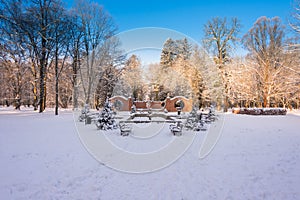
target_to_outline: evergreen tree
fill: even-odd
[[[176,42],[170,38],[168,38],[164,44],[163,47],[160,60],[160,65],[161,65],[163,69],[165,69],[171,66],[176,57],[177,53],[176,48]]]
[[[192,52],[191,54],[191,44],[189,44],[187,38],[183,38],[185,39],[179,40],[176,41],[177,51],[177,55],[179,55],[185,60],[189,60],[191,56]]]
[[[189,60],[191,56],[191,46],[188,42],[187,38],[176,40],[175,41],[170,38],[168,38],[164,43],[161,55],[160,64],[163,68],[167,68],[172,66],[175,61],[179,56],[183,58],[185,60]]]
[[[112,111],[112,107],[111,103],[107,100],[103,109],[100,113],[97,120],[96,121],[96,125],[98,129],[103,130],[110,130],[115,129],[117,128],[117,124],[114,118],[114,112]]]

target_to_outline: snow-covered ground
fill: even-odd
[[[75,126],[72,111],[61,111],[59,116],[54,116],[53,111],[48,110],[43,114],[24,109],[20,111],[16,111],[11,108],[0,108],[0,199],[131,199],[237,199],[300,199],[300,152],[300,111],[292,111],[285,116],[253,116],[226,114],[222,135],[212,152],[203,159],[199,159],[199,149],[207,132],[200,132],[196,137],[192,145],[182,157],[166,168],[155,172],[138,174],[120,172],[109,168],[100,163],[89,154],[80,140]],[[118,140],[115,135],[112,140]]]

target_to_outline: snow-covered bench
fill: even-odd
[[[151,119],[151,118],[149,114],[150,113],[132,113],[130,117],[130,119],[133,119],[137,117],[144,117],[149,118],[150,121]]]
[[[122,136],[128,136],[130,133],[132,129],[132,127],[130,125],[124,123],[120,124],[121,137]]]
[[[176,124],[171,124],[169,127],[171,131],[173,134],[173,135],[180,136],[182,135],[182,131],[183,125],[181,122],[177,122]]]

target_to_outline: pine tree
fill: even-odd
[[[191,53],[192,55],[191,50],[191,44],[189,44],[187,38],[185,38],[181,40],[176,40],[177,51],[177,55],[179,55],[185,60],[189,60],[191,57]]]
[[[189,113],[185,122],[184,127],[188,130],[199,131],[203,131],[207,130],[207,126],[205,122],[205,119],[203,119],[202,114],[202,112],[199,116],[197,113],[197,108],[195,107],[193,107],[192,111]]]
[[[168,38],[164,44],[163,47],[160,60],[160,65],[165,69],[171,66],[176,57],[177,53],[176,48],[176,42],[170,38]]]
[[[186,38],[175,40],[168,38],[164,44],[161,55],[160,66],[160,72],[155,80],[159,80],[157,82],[165,88],[165,91],[160,92],[166,92],[173,96],[180,95],[194,98],[195,101],[202,101],[203,81],[201,73],[195,65],[191,62],[193,58],[192,55],[192,47]]]
[[[184,125],[186,129],[190,129],[191,130],[195,127],[199,120],[199,118],[197,116],[197,112],[196,108],[193,108],[191,112],[188,115],[186,121]]]
[[[172,66],[172,65],[179,56],[183,58],[185,60],[189,60],[191,56],[191,46],[188,42],[187,38],[176,40],[175,41],[170,38],[168,38],[164,43],[161,55],[160,64],[163,68],[167,68]]]
[[[112,107],[111,103],[106,100],[105,105],[103,109],[100,113],[97,120],[96,121],[96,125],[98,129],[103,130],[110,130],[115,129],[117,128],[117,124],[114,118],[114,112],[112,111]]]

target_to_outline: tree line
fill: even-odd
[[[55,105],[57,115],[59,106],[66,107],[71,100],[74,108],[78,108],[79,85],[83,85],[86,103],[90,101],[93,88],[96,82],[93,70],[98,70],[101,65],[101,70],[111,65],[115,65],[115,60],[118,53],[116,41],[111,39],[116,32],[116,26],[108,12],[105,11],[101,5],[85,0],[77,0],[73,8],[67,9],[60,0],[31,0],[27,1],[11,0],[1,0],[0,8],[1,38],[0,44],[1,52],[0,61],[1,69],[1,99],[7,104],[9,104],[9,99],[20,98],[29,105],[33,105],[34,109],[43,112],[46,106],[46,103]],[[95,59],[97,55],[100,59]]]
[[[208,21],[204,26],[204,37],[202,41],[203,48],[191,45],[186,38],[175,40],[171,38],[167,39],[163,45],[160,62],[149,66],[147,76],[143,75],[139,58],[135,54],[128,58],[121,49],[118,39],[114,36],[117,31],[117,27],[109,13],[100,5],[86,0],[76,0],[73,8],[68,8],[59,0],[0,0],[0,83],[1,87],[0,96],[1,104],[17,103],[16,99],[40,112],[44,111],[47,106],[55,106],[55,114],[58,114],[58,108],[72,105],[74,110],[83,104],[91,104],[97,107],[101,107],[109,96],[121,94],[133,97],[138,100],[143,100],[147,97],[151,99],[163,99],[168,96],[183,95],[194,99],[200,108],[212,103],[223,107],[225,111],[231,106],[259,106],[263,107],[278,106],[286,106],[299,107],[300,99],[299,30],[299,0],[294,3],[295,12],[291,15],[289,25],[295,34],[290,34],[279,18],[271,18],[262,17],[258,19],[250,30],[243,36],[239,37],[241,25],[237,18],[230,19],[215,17]],[[246,56],[240,57],[232,56],[237,45],[243,46],[248,52]],[[145,78],[149,81],[143,81],[141,77]],[[149,89],[149,84],[155,88]]]
[[[201,108],[213,104],[226,111],[231,107],[280,107],[299,108],[300,102],[300,69],[299,38],[295,35],[290,34],[286,36],[287,30],[278,17],[271,18],[263,17],[259,18],[244,36],[238,38],[241,25],[237,18],[229,19],[216,17],[208,21],[204,28],[205,35],[202,41],[203,49],[196,45],[192,45],[186,38],[176,40],[169,38],[165,41],[161,52],[160,63],[151,64],[147,72],[147,81],[143,83],[140,79],[142,75],[139,62],[136,56],[131,57],[131,63],[135,70],[130,72],[133,75],[128,79],[127,83],[133,82],[125,89],[116,95],[124,94],[124,90],[132,92],[126,95],[139,100],[145,99],[145,94],[152,100],[163,100],[167,97],[179,96],[185,96],[188,98],[192,98],[194,103]],[[233,53],[237,45],[242,45],[247,51],[246,56],[234,56]],[[157,88],[148,89],[149,84]]]
[[[228,106],[236,106],[277,107],[295,107],[299,108],[300,98],[300,71],[299,48],[297,48],[299,41],[298,35],[291,36],[286,28],[278,17],[271,18],[263,17],[259,17],[247,33],[239,39],[236,36],[239,31],[240,25],[237,19],[233,18],[231,22],[227,23],[225,19],[215,18],[209,22],[205,27],[206,36],[204,42],[213,53],[216,66],[217,66],[223,85],[223,101],[224,111],[227,111]],[[238,58],[230,56],[231,48],[238,40],[248,52],[246,56]]]

